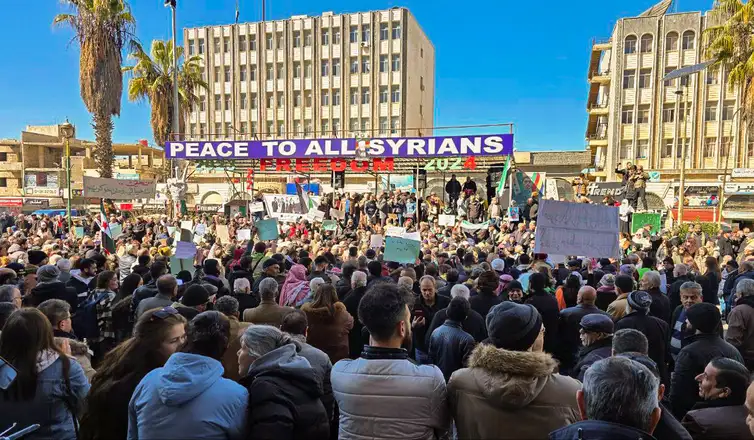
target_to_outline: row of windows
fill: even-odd
[[[653,50],[653,36],[650,34],[644,34],[639,41],[635,35],[627,36],[624,43],[624,54],[635,54],[637,51],[637,46],[641,53],[651,53]],[[683,33],[681,41],[681,50],[691,50],[695,49],[695,32],[688,30]],[[679,34],[676,32],[671,32],[666,35],[665,46],[667,51],[678,51]]]
[[[350,26],[349,42],[358,43],[361,36],[361,42],[369,42],[371,38],[371,24],[364,24],[360,26]],[[388,23],[380,23],[379,36],[381,41],[401,38],[401,27],[400,22],[393,22],[392,26]],[[331,42],[336,45],[341,43],[341,35],[339,26],[331,29],[327,28],[321,30],[321,45],[328,46]],[[313,38],[311,31],[293,31],[292,44],[295,48],[312,46]],[[239,52],[257,51],[256,35],[239,35],[237,44]],[[266,50],[282,49],[284,45],[284,37],[283,32],[277,32],[274,36],[271,32],[266,34],[265,44]],[[230,37],[213,37],[213,53],[228,53],[230,49]],[[205,38],[196,38],[196,49],[200,55],[205,53]],[[188,39],[188,46],[189,55],[194,55],[195,39]]]
[[[265,134],[258,132],[257,122],[251,122],[251,131],[247,122],[241,122],[238,128],[234,127],[231,123],[224,123],[216,122],[212,133],[207,133],[207,127],[205,123],[193,123],[189,125],[189,135],[194,136],[214,135],[231,136],[241,134],[249,134],[253,137],[257,135],[261,136]],[[379,120],[379,134],[397,134],[400,127],[400,121],[398,117],[387,118],[382,116]],[[293,121],[292,137],[314,135],[313,124],[312,120],[306,120],[303,124],[299,121]],[[341,128],[340,119],[334,118],[331,125],[329,119],[322,119],[320,133],[324,136],[331,134],[335,135],[340,134]],[[354,132],[358,131],[371,132],[371,122],[369,118],[354,119],[349,121],[349,131]],[[285,123],[281,121],[269,121],[266,125],[266,134],[281,136],[286,136]]]
[[[720,141],[719,149],[718,150],[717,138],[705,138],[702,147],[702,158],[714,158],[717,150],[719,157],[727,158],[731,154],[732,143],[730,137],[723,137]],[[632,141],[622,141],[619,153],[620,160],[647,159],[649,152],[649,140],[636,140],[636,155],[634,155],[634,145]],[[673,155],[674,139],[663,139],[660,151],[660,158],[671,158]],[[683,143],[686,142],[686,147],[688,159],[692,156],[689,151],[690,145],[688,137],[683,139],[678,139],[675,151],[676,153],[675,157],[681,159],[683,152]],[[746,148],[746,157],[754,157],[754,140],[750,140]]]
[[[379,96],[379,103],[399,103],[401,94],[398,86],[390,87],[380,87]],[[350,88],[350,105],[370,104],[371,93],[369,88],[360,89]],[[341,91],[337,90],[322,90],[321,95],[320,105],[327,106],[332,102],[333,107],[341,105]],[[303,92],[295,91],[292,94],[294,107],[299,107],[303,105],[307,108],[312,106],[312,91]],[[257,93],[241,93],[239,103],[240,109],[256,109],[258,105]],[[214,94],[214,110],[231,110],[231,95]],[[285,103],[285,96],[284,92],[273,93],[269,91],[266,95],[267,108],[273,108],[276,101],[278,107],[283,107]],[[195,110],[206,111],[206,95],[201,95]]]
[[[649,115],[650,113],[649,106],[640,106],[636,113],[636,119],[634,119],[634,110],[633,106],[626,106],[622,109],[621,120],[622,124],[633,124],[635,122],[640,124],[649,123]],[[662,122],[667,123],[675,122],[675,116],[676,114],[675,105],[666,105],[662,111]],[[704,112],[704,121],[717,121],[718,108],[718,104],[708,104]],[[731,103],[726,103],[722,109],[721,120],[726,121],[733,120],[735,113],[735,104]],[[683,121],[683,114],[679,120]]]
[[[651,88],[652,82],[652,76],[651,69],[643,69],[639,71],[638,78],[638,85],[640,89],[646,89]],[[633,89],[636,84],[636,70],[632,69],[624,70],[623,79],[623,89]],[[705,73],[706,80],[706,84],[711,85],[719,84],[720,76],[719,77],[720,69],[716,66],[712,66],[707,69]],[[689,84],[690,76],[685,76],[680,78],[681,82],[681,86],[688,86]],[[665,81],[665,87],[671,87],[676,85],[676,80]],[[672,67],[665,68],[665,75],[677,69]]]

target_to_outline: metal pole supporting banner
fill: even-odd
[[[687,146],[690,142],[690,136],[688,136],[687,129],[689,115],[688,114],[688,102],[687,98],[688,90],[688,82],[687,82],[682,92],[675,92],[678,93],[682,93],[684,101],[684,117],[682,142],[681,159],[680,179],[679,186],[678,220],[680,226],[683,222],[683,217],[685,193],[685,178],[686,166]]]
[[[71,164],[70,145],[70,141],[67,137],[65,142],[66,148],[66,168],[67,190],[67,198],[66,209],[67,223],[69,235],[72,231],[71,204],[72,195],[71,184]]]
[[[180,126],[179,123],[179,98],[178,75],[177,45],[176,16],[176,5],[174,1],[171,5],[172,27],[172,66],[173,70],[172,75],[173,86],[172,121],[172,130],[174,137],[174,141],[179,139]]]

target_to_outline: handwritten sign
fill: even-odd
[[[172,226],[167,226],[168,235],[171,236],[173,236],[175,232],[176,228]]]
[[[599,205],[544,200],[540,201],[535,242],[535,252],[560,255],[578,255],[600,257],[618,257],[620,253],[618,238],[619,230],[618,208]]]
[[[195,234],[198,236],[202,236],[206,234],[206,225],[202,223],[198,224],[197,224],[195,228]]]
[[[334,208],[330,208],[330,216],[335,219],[342,220],[346,219],[345,218],[345,212],[343,211],[338,210]]]
[[[179,259],[193,259],[196,254],[197,249],[196,244],[189,242],[180,241],[176,243],[176,247],[174,256]]]
[[[227,225],[218,224],[217,226],[216,224],[216,234],[217,238],[221,240],[222,243],[229,243],[230,239],[229,238],[229,233]]]
[[[312,222],[320,222],[324,220],[325,213],[316,209],[310,209],[306,216],[307,220],[311,221]]]
[[[378,234],[372,234],[370,240],[370,247],[373,248],[381,248],[384,244],[384,238],[382,235]]]
[[[190,272],[192,277],[195,272],[195,268],[193,264],[195,258],[191,258],[181,259],[174,256],[170,258],[170,268],[171,274],[176,275],[180,272],[184,270]]]
[[[395,237],[388,236],[385,240],[385,247],[384,260],[407,264],[408,263],[414,263],[418,257],[420,249],[420,242],[418,241]]]
[[[416,231],[417,232],[413,232],[409,233],[407,232],[403,234],[401,238],[408,239],[408,240],[421,241],[421,237],[420,232]]]
[[[191,220],[183,220],[185,221],[181,221],[180,224],[181,229],[185,229],[190,231],[193,230],[193,221]]]
[[[84,176],[83,179],[84,196],[88,198],[102,198],[122,200],[143,199],[154,199],[156,192],[156,181],[125,180],[100,178]]]
[[[278,224],[277,219],[273,218],[271,219],[257,221],[255,225],[258,231],[259,239],[263,241],[270,240],[277,240],[279,236]]]
[[[111,237],[114,238],[118,238],[122,233],[122,225],[118,224],[111,224],[110,227]]]
[[[328,231],[336,231],[337,229],[337,221],[333,220],[324,220],[322,226],[323,230]]]
[[[264,212],[264,202],[254,202],[249,204],[249,211],[252,213],[260,212]]]
[[[439,225],[442,226],[451,226],[455,225],[456,219],[455,215],[441,214],[439,216]]]
[[[405,235],[406,229],[407,228],[401,227],[391,226],[387,226],[385,230],[385,236],[402,237],[404,233]]]
[[[75,236],[79,238],[83,238],[84,236],[84,227],[77,226],[75,227],[74,228]]]
[[[247,241],[251,239],[251,230],[249,229],[241,229],[237,230],[237,240],[242,241]]]

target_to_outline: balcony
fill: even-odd
[[[21,171],[23,168],[23,163],[18,161],[13,161],[15,162],[0,162],[0,171]]]
[[[603,116],[608,115],[609,111],[608,103],[591,103],[588,108],[589,116]]]
[[[602,71],[598,70],[592,70],[589,74],[589,82],[593,83],[602,84],[609,84],[611,80],[610,70]]]
[[[587,138],[589,147],[607,146],[608,142],[606,133],[594,133]]]
[[[593,39],[592,50],[592,51],[597,52],[608,50],[612,48],[612,44],[610,40],[610,38],[606,38],[602,39]]]

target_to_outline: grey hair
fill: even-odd
[[[740,268],[745,272],[754,270],[754,262],[750,261],[744,261],[740,264]]]
[[[468,300],[470,296],[470,292],[468,288],[468,287],[462,284],[455,284],[451,289],[450,293],[452,298],[460,297],[464,298]]]
[[[413,280],[411,277],[407,276],[401,276],[398,280],[398,285],[406,288],[411,291],[412,289],[413,291]]]
[[[71,269],[71,264],[70,260],[64,258],[60,258],[55,264],[61,272],[69,272]]]
[[[424,282],[425,280],[427,281],[431,281],[435,287],[436,288],[437,287],[437,283],[436,279],[432,276],[428,275],[425,275],[421,277],[419,281],[420,284]]]
[[[259,286],[259,290],[261,298],[269,299],[273,299],[277,296],[278,290],[278,284],[276,280],[270,277],[261,280]]]
[[[613,336],[612,347],[612,351],[614,355],[630,352],[639,353],[646,355],[648,352],[648,339],[643,333],[638,330],[630,328],[626,328],[617,331]]]
[[[741,297],[750,296],[754,295],[754,280],[750,279],[743,279],[737,283],[736,288],[736,293],[741,295]]]
[[[682,284],[680,288],[680,292],[687,291],[694,291],[698,296],[702,296],[702,287],[700,284],[693,281],[687,281]]]
[[[228,295],[224,295],[216,300],[214,307],[215,310],[229,317],[238,315],[239,310],[239,301],[235,298]]]
[[[298,352],[301,346],[288,334],[275,327],[267,325],[250,325],[243,333],[240,339],[242,347],[246,349],[251,357],[257,359],[276,349],[291,343],[296,344]]]
[[[353,288],[366,286],[367,282],[367,277],[366,273],[357,270],[352,274],[351,279],[351,284]]]
[[[238,278],[234,280],[233,288],[234,292],[241,292],[246,290],[247,289],[251,289],[250,281],[246,278]]]
[[[44,301],[38,306],[38,310],[46,316],[53,328],[57,327],[60,322],[70,317],[70,305],[68,302],[58,299],[50,299]]]
[[[610,357],[594,363],[585,373],[583,385],[584,402],[587,419],[616,423],[625,425],[645,431],[651,431],[651,414],[658,406],[658,393],[659,381],[649,369],[637,362],[621,357]]]
[[[313,296],[316,292],[317,292],[318,288],[325,283],[324,279],[320,277],[316,277],[312,279],[311,279],[309,283],[310,290]]]
[[[647,271],[642,278],[646,283],[648,288],[659,288],[661,284],[661,279],[660,275],[658,271]]]
[[[13,303],[14,299],[14,290],[21,290],[17,286],[13,285],[2,285],[0,288],[0,303]]]
[[[684,264],[680,263],[674,266],[673,275],[677,277],[680,276],[687,275],[689,270],[688,266]]]

